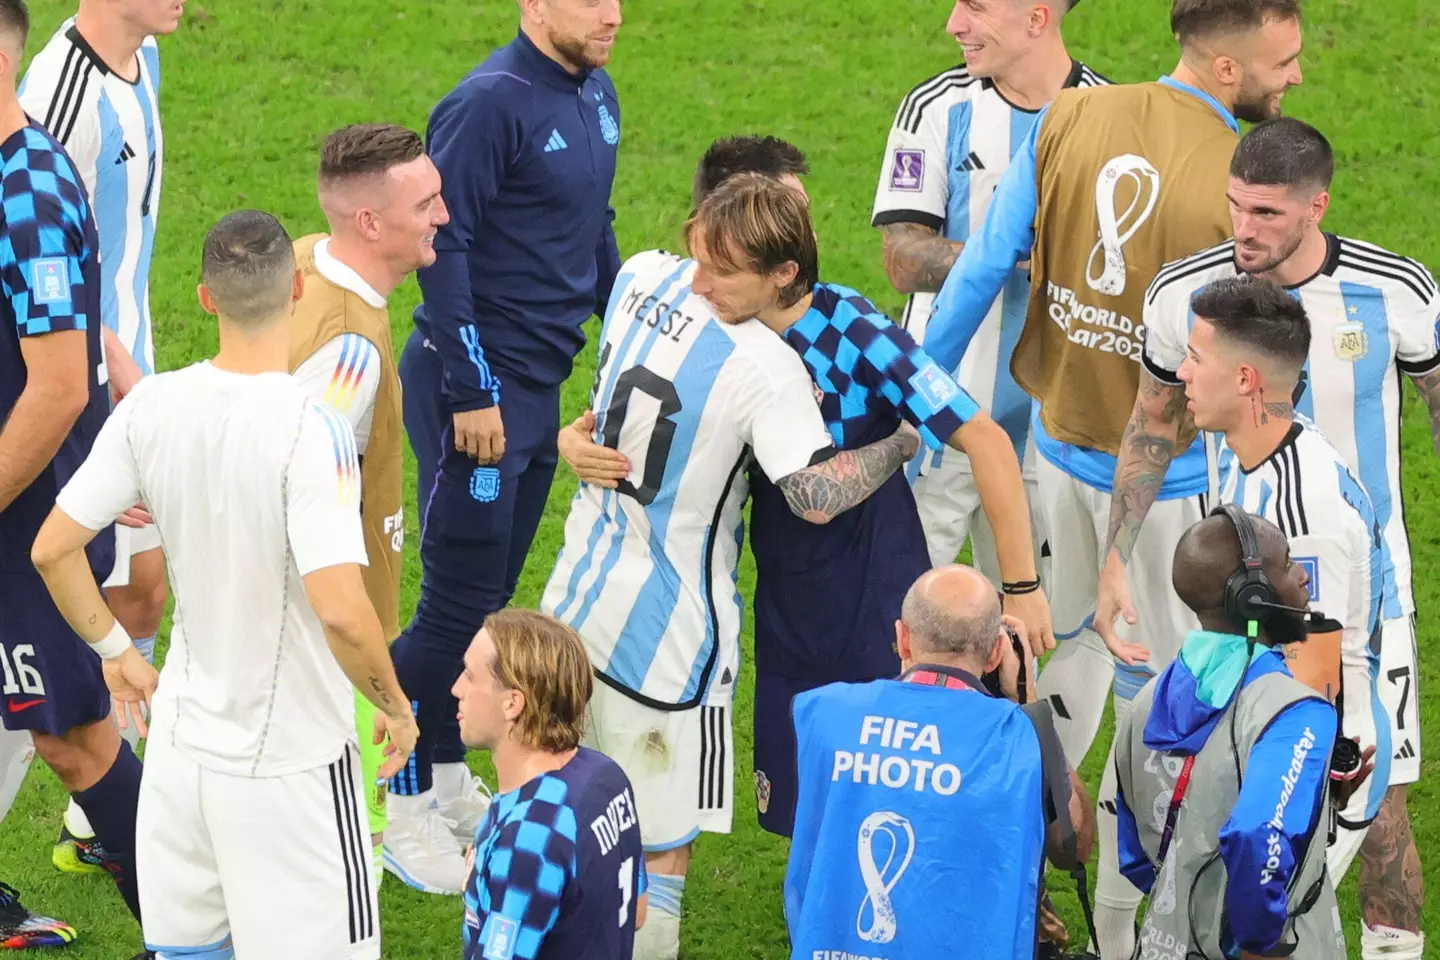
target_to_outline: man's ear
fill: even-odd
[[[211,293],[204,283],[197,285],[197,296],[202,309],[208,314],[219,317],[218,308]]]
[[[1008,634],[1002,628],[997,637],[982,672],[989,673],[998,669],[1003,659],[1006,648],[1010,642]]]
[[[912,646],[912,639],[908,626],[901,620],[897,619],[895,623],[896,641],[896,651],[901,660],[905,662],[911,662]]]

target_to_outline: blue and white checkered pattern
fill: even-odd
[[[890,435],[901,416],[915,426],[930,449],[942,448],[954,432],[980,410],[976,403],[911,337],[856,291],[839,285],[819,284],[815,289],[811,309],[785,333],[785,339],[800,354],[822,394],[821,411],[836,447],[850,450]]]
[[[558,920],[564,887],[575,877],[577,860],[577,818],[568,802],[569,784],[557,775],[546,774],[509,793],[497,796],[477,835],[475,863],[465,890],[464,959],[474,960],[536,960],[545,936]]]
[[[32,125],[7,141],[3,161],[3,229],[0,233],[0,284],[20,337],[84,328],[94,319],[85,313],[85,265],[95,257],[96,241],[88,201],[76,170],[58,144],[40,128]]]

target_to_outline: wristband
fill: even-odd
[[[133,646],[133,641],[117,619],[111,629],[103,639],[90,645],[91,649],[104,660],[110,660],[120,656]]]
[[[1002,592],[1007,595],[1022,595],[1037,592],[1040,588],[1040,581],[1036,579],[1022,581],[1008,582],[1002,582]]]

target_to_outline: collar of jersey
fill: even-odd
[[[540,50],[522,30],[517,32],[517,37],[514,45],[519,54],[530,63],[537,76],[551,85],[564,90],[573,90],[582,87],[591,75],[592,71],[586,68],[578,74],[572,74]]]
[[[1304,425],[1297,414],[1290,429],[1282,440],[1270,454],[1253,468],[1248,470],[1243,467],[1236,457],[1236,466],[1244,476],[1249,476],[1266,464],[1271,462],[1277,458],[1283,450],[1294,444],[1304,429]]]
[[[1198,88],[1179,81],[1169,76],[1163,76],[1157,81],[1162,85],[1184,92],[1208,104],[1222,119],[1230,129],[1238,135],[1240,131],[1240,126],[1238,121],[1231,112],[1216,98],[1210,94]]]
[[[354,270],[334,257],[329,251],[329,237],[316,242],[313,253],[316,269],[323,277],[332,283],[354,293],[371,306],[380,309],[386,308],[386,298],[382,296]]]

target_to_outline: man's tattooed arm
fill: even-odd
[[[1386,793],[1380,814],[1368,830],[1359,851],[1360,871],[1359,893],[1362,916],[1368,925],[1419,932],[1424,898],[1424,881],[1415,840],[1405,807],[1405,789],[1392,787]]]
[[[1440,367],[1423,374],[1413,375],[1411,379],[1427,404],[1432,441],[1438,453],[1440,450]]]
[[[1114,547],[1123,563],[1128,563],[1141,526],[1161,487],[1169,465],[1176,453],[1178,435],[1189,418],[1183,386],[1164,383],[1142,367],[1137,395],[1131,417],[1122,436],[1113,487],[1111,513],[1106,554]]]
[[[934,228],[911,222],[885,224],[882,228],[884,236],[884,264],[887,275],[895,289],[901,293],[938,292],[960,253],[963,244],[942,238]]]
[[[889,437],[855,450],[840,452],[822,462],[780,478],[776,483],[794,514],[811,523],[824,524],[868,498],[902,465],[914,455],[919,443],[918,434],[908,424],[903,426]]]

